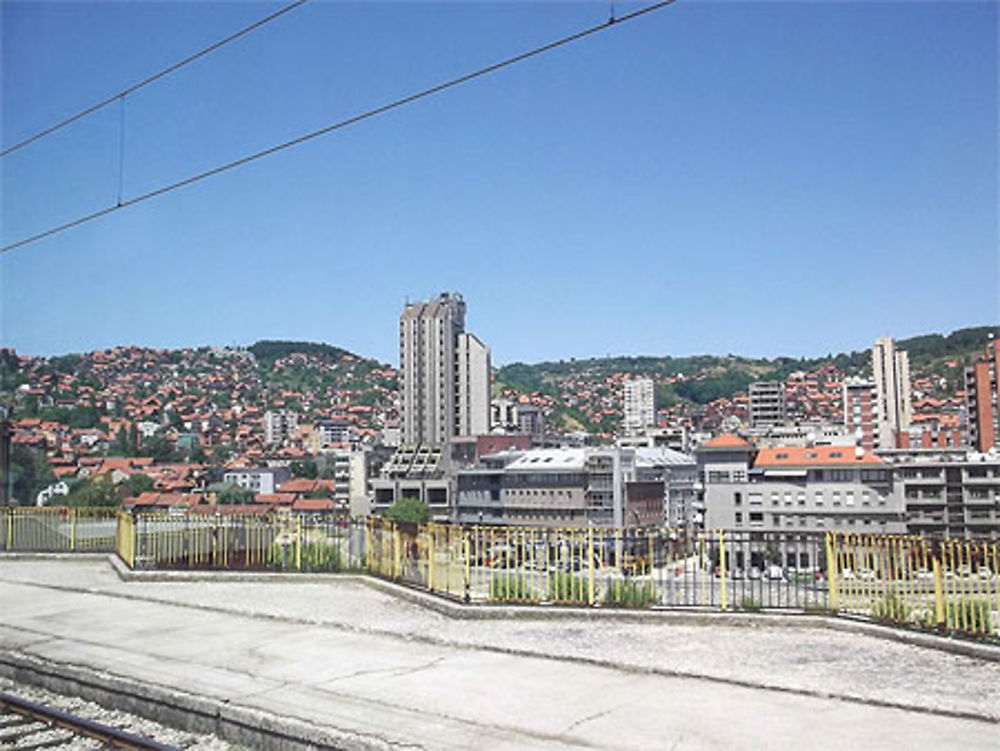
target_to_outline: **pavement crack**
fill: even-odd
[[[359,670],[343,675],[327,679],[324,683],[329,683],[346,680],[361,676],[377,674],[384,674],[388,676],[395,677],[411,674],[432,668],[443,661],[446,658],[442,656],[429,661],[423,664],[415,666],[403,668],[394,667],[365,669]]]
[[[581,725],[607,715],[616,710],[619,707],[610,707],[610,708],[584,717],[572,723],[564,729],[563,733],[565,734],[570,732]]]

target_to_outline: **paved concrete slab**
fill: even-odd
[[[767,748],[908,748],[929,743],[940,749],[994,746],[1000,733],[1000,665],[856,635],[814,629],[572,621],[456,621],[353,582],[293,583],[121,583],[102,561],[0,561],[0,649],[201,694],[226,704],[328,727],[364,738],[427,748],[661,748],[698,749]],[[994,720],[987,721],[941,714],[952,712]],[[734,684],[759,682],[772,688]]]

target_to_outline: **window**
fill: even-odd
[[[779,496],[778,492],[775,491],[771,493],[771,502],[773,506],[775,506],[779,505]]]
[[[749,520],[751,524],[759,525],[763,524],[763,513],[757,512],[751,512],[749,515]]]
[[[748,496],[748,501],[750,505],[755,505],[759,506],[762,505],[762,493],[749,493]]]
[[[784,495],[784,506],[791,506],[792,502],[791,491],[785,491],[783,495]]]
[[[822,490],[816,490],[815,493],[815,504],[818,506],[822,506],[824,503],[824,495]]]
[[[840,499],[840,491],[833,491],[832,496],[832,506],[841,506]]]
[[[797,496],[797,502],[799,506],[806,506],[806,496],[804,492],[799,492]]]
[[[735,512],[734,518],[736,524],[742,524],[742,512]]]
[[[734,495],[734,505],[739,507],[742,503],[742,494],[739,492],[735,492]]]
[[[853,506],[855,502],[854,490],[849,490],[845,492],[845,505],[849,506]]]
[[[867,490],[862,492],[862,506],[870,506],[870,494]]]

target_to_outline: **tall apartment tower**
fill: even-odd
[[[979,358],[972,366],[965,369],[965,398],[968,426],[968,445],[975,450],[984,453],[995,447],[1000,446],[1000,389],[1000,340],[991,337],[987,344],[985,357]]]
[[[464,331],[466,307],[460,294],[444,293],[432,301],[406,305],[400,319],[400,377],[402,388],[402,444],[412,446],[420,444],[441,446],[455,436],[488,433],[490,402],[490,350],[475,336]]]
[[[897,432],[909,427],[912,413],[908,354],[904,351],[896,351],[893,338],[878,338],[872,350],[872,367],[875,389],[878,447],[891,448],[895,446],[895,436]]]
[[[653,379],[648,378],[627,379],[624,383],[624,431],[626,435],[633,435],[640,432],[645,428],[655,426],[655,391]]]
[[[844,426],[847,430],[855,433],[861,446],[866,450],[872,451],[875,447],[877,415],[875,405],[875,391],[874,382],[857,377],[845,379],[842,386],[843,392]]]
[[[749,384],[749,415],[751,428],[783,426],[787,420],[786,391],[785,383],[776,381],[762,381]]]

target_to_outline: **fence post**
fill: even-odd
[[[9,509],[7,514],[8,524],[6,546],[7,551],[11,550],[13,546],[14,524],[14,509]]]
[[[934,586],[935,590],[934,594],[935,604],[935,619],[938,626],[940,628],[945,626],[945,606],[944,585],[940,557],[935,555],[933,559]]]
[[[71,537],[70,535],[70,551],[75,553],[76,547],[76,509],[72,506],[70,510]]]
[[[462,543],[462,547],[464,562],[464,597],[466,603],[470,601],[471,575],[470,548],[468,536],[468,531],[465,527],[461,529]]]
[[[727,574],[727,553],[725,543],[725,535],[724,530],[719,530],[720,560],[720,602],[721,610],[726,611],[728,607]]]
[[[296,570],[301,570],[302,535],[302,517],[300,513],[296,520],[296,549],[295,558]]]
[[[834,612],[839,610],[840,598],[838,576],[839,558],[836,551],[834,540],[834,533],[827,532],[825,541],[828,584],[828,605]]]
[[[588,567],[589,571],[588,590],[588,601],[590,606],[595,605],[595,582],[594,559],[594,544],[593,527],[588,527],[588,559],[589,563]]]
[[[429,524],[426,529],[428,541],[428,575],[427,584],[428,590],[433,592],[434,586],[434,540],[433,527]]]

